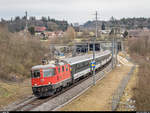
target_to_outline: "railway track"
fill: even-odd
[[[56,99],[59,95],[60,96],[71,89],[72,89],[82,83],[90,78],[92,78],[92,74],[88,74],[90,75],[88,76],[84,78],[83,78],[77,82],[76,82],[72,85],[69,87],[67,87],[63,89],[59,92],[58,92],[55,94],[49,97],[45,98],[36,98],[34,97],[29,100],[31,101],[21,103],[21,104],[13,109],[10,109],[10,111],[26,111],[37,110],[36,108],[41,105],[50,101],[53,100],[55,101],[55,97]],[[109,62],[97,70],[96,69],[96,74],[100,72],[106,68],[111,62],[110,60]],[[55,111],[58,106],[56,106],[53,108],[48,110],[54,110],[55,108]],[[64,104],[65,103],[60,103],[60,105]],[[89,83],[88,85],[90,86]]]

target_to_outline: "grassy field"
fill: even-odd
[[[15,101],[18,101],[23,99],[27,97],[32,95],[31,83],[30,79],[28,79],[24,80],[24,81],[20,83],[16,83],[8,82],[0,81],[0,109]]]
[[[139,66],[139,70],[137,76],[137,81],[136,81],[137,83],[135,87],[133,89],[134,95],[133,97],[136,101],[136,110],[141,111],[149,111],[150,109],[150,87],[149,83],[150,79],[150,61],[148,61],[144,60],[144,58],[140,56],[135,55],[135,57],[133,54],[132,59],[133,57],[135,61]]]
[[[137,111],[150,111],[150,87],[149,83],[150,79],[150,33],[146,33],[144,31],[138,39],[130,39],[128,43],[129,51],[130,54],[134,62],[138,64],[139,66],[139,70],[137,76],[137,83],[135,87],[133,89],[134,94],[133,98],[136,100],[135,106]]]

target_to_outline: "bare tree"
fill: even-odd
[[[65,32],[66,37],[72,40],[74,40],[76,37],[76,33],[73,27],[69,26],[67,29],[66,34]]]

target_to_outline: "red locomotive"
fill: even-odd
[[[92,55],[82,55],[84,56],[80,56],[69,58],[67,58],[62,61],[58,63],[52,63],[45,65],[39,65],[32,67],[31,71],[32,83],[32,88],[33,94],[37,97],[43,97],[52,95],[56,92],[60,90],[64,87],[66,87],[74,83],[74,81],[78,80],[80,78],[85,76],[89,73],[91,72],[90,64],[93,59]],[[95,55],[96,63],[96,69],[97,69],[104,65],[111,60],[111,52],[107,50],[108,51],[105,51]]]

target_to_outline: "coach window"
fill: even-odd
[[[82,65],[83,64],[79,63],[77,65],[77,69],[80,69]]]
[[[66,71],[68,71],[68,65],[66,65]]]
[[[55,74],[55,69],[45,69],[44,71],[43,69],[44,77],[48,77],[56,75]]]

